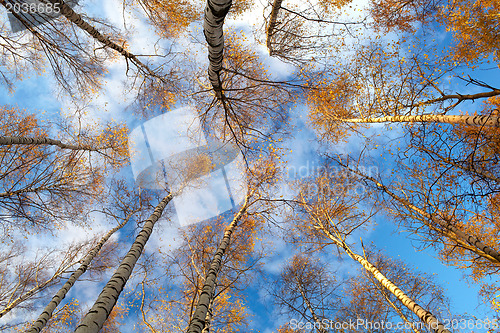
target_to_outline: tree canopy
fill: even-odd
[[[500,263],[500,2],[493,0],[336,0],[300,1],[285,0],[129,1],[2,0],[3,15],[0,30],[0,230],[0,330],[11,332],[313,332],[495,332],[499,331]]]

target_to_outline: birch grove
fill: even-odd
[[[408,332],[455,332],[464,323],[467,331],[498,330],[500,283],[500,88],[496,80],[500,58],[498,0],[367,0],[269,1],[193,0],[148,0],[101,2],[53,0],[0,0],[4,13],[0,30],[0,219],[0,330],[12,332],[183,332],[187,333],[389,331],[402,325]]]

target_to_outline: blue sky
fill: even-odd
[[[392,221],[386,218],[378,217],[374,226],[363,235],[365,244],[372,242],[389,256],[401,259],[422,271],[436,274],[436,279],[446,290],[446,295],[450,297],[452,308],[456,314],[468,313],[484,320],[487,307],[481,307],[481,302],[477,295],[479,286],[466,283],[462,277],[462,272],[452,267],[446,267],[435,258],[435,254],[430,250],[417,251],[408,244],[408,239],[404,233],[397,233]],[[308,122],[306,105],[300,104],[290,110],[295,136],[286,140],[283,145],[287,150],[288,171],[310,169],[319,165],[321,157],[320,152],[335,153],[354,153],[359,150],[360,138],[353,136],[347,144],[332,147],[318,143],[318,139]],[[5,105],[15,105],[37,114],[45,113],[43,117],[50,117],[71,107],[65,100],[61,101],[55,94],[54,81],[48,76],[35,76],[17,83],[15,93],[11,94],[4,89],[0,89],[0,102]],[[121,83],[124,79],[124,63],[120,61],[112,64],[104,91],[94,97],[88,114],[89,120],[100,119],[113,119],[127,122],[132,129],[141,123],[127,108],[131,101],[130,96],[124,96]],[[245,292],[251,305],[249,310],[254,313],[256,322],[252,326],[266,333],[284,322],[277,322],[275,317],[261,305],[265,302],[256,285]],[[129,18],[129,23],[134,25],[135,33],[130,36],[130,47],[136,53],[148,53],[155,37],[152,31],[139,20]],[[177,247],[178,243],[176,224],[163,219],[162,233],[156,232],[148,244],[149,251],[159,247],[164,249]],[[275,254],[265,259],[267,272],[274,275],[292,254],[292,250],[281,241],[275,241]],[[257,50],[275,78],[279,80],[287,78],[293,69],[291,66],[268,56],[264,45],[259,45]],[[258,4],[255,12],[244,17],[228,20],[227,24],[237,30],[243,30],[249,35],[260,23],[262,6]],[[121,15],[116,15],[116,6],[111,1],[102,3],[91,2],[83,8],[97,14],[102,14],[121,29],[123,24]],[[72,291],[70,296],[77,296],[84,301],[90,302],[97,295],[99,288],[89,282],[82,282]],[[383,132],[382,137],[374,139],[383,141],[398,137],[402,131],[396,126],[391,130],[376,124],[372,129],[366,131],[368,136]],[[191,46],[201,51],[198,57],[201,67],[206,65],[206,55],[200,45],[191,43],[188,36],[178,44],[178,48]],[[498,67],[491,66],[494,70],[473,73],[479,78],[491,82],[498,81]],[[67,240],[76,239],[81,231],[75,230],[65,230],[61,235]],[[94,232],[106,230],[106,226],[103,221],[96,221]],[[117,236],[124,241],[130,238],[131,230],[127,229]],[[349,262],[347,258],[342,263],[347,272],[358,264]],[[30,241],[34,249],[39,245],[40,239],[32,238]],[[375,161],[379,166],[391,167],[378,157]],[[192,28],[193,34],[200,36],[199,26]],[[131,177],[133,173],[129,170],[122,173]],[[50,239],[51,245],[56,245],[56,239]],[[109,271],[108,276],[113,272]]]

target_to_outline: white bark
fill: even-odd
[[[452,333],[443,326],[433,314],[423,308],[415,302],[393,283],[382,274],[379,270],[363,257],[353,252],[349,249],[345,249],[349,256],[357,261],[368,271],[388,290],[394,295],[410,310],[414,313],[436,333]]]
[[[463,124],[485,126],[500,126],[500,117],[496,116],[486,116],[448,115],[415,115],[411,116],[389,116],[373,118],[356,118],[344,119],[338,118],[339,121],[351,123],[372,123],[395,122],[425,122],[440,123],[459,124]]]
[[[125,225],[129,218],[127,218],[123,223],[112,229],[105,235],[101,239],[97,244],[87,255],[81,262],[80,266],[70,277],[60,289],[52,298],[52,299],[31,327],[26,333],[38,333],[43,329],[57,307],[64,298],[71,288],[81,275],[85,273],[88,267],[103,246],[114,233]]]
[[[75,333],[96,333],[102,328],[104,324],[116,303],[138,260],[152,232],[154,226],[162,214],[163,211],[172,198],[172,194],[169,194],[157,205],[152,215],[146,220],[142,229],[139,233],[127,254],[111,278],[101,292],[93,306],[83,319],[76,329]]]
[[[272,41],[271,41],[277,21],[278,14],[282,4],[283,0],[274,0],[273,2],[269,20],[268,25],[266,31],[266,44],[268,49],[271,56],[273,55],[272,45]]]
[[[238,223],[248,208],[249,202],[249,197],[247,196],[241,208],[230,224],[226,229],[222,240],[215,254],[206,277],[205,282],[196,307],[195,312],[187,330],[188,333],[201,333],[205,327],[205,323],[210,306],[210,305],[213,300],[215,290],[216,280],[222,265],[222,259],[231,239],[232,234]]]
[[[59,147],[63,149],[78,150],[97,151],[100,149],[88,146],[82,146],[70,144],[65,144],[58,140],[47,138],[42,138],[20,137],[10,137],[6,136],[4,137],[0,137],[0,145],[51,145]]]
[[[232,4],[232,0],[207,0],[207,5],[205,10],[204,25],[203,24],[205,38],[208,44],[209,61],[208,76],[214,90],[218,98],[222,98],[222,86],[220,76],[222,65],[224,45],[223,26],[224,20]]]

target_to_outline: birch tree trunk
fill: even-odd
[[[136,66],[144,70],[151,75],[155,77],[158,77],[150,68],[139,60],[135,55],[131,53],[121,46],[113,42],[107,37],[103,36],[98,30],[88,23],[77,13],[69,6],[62,0],[47,0],[56,6],[56,8],[60,8],[61,14],[67,18],[71,22],[77,26],[81,29],[85,31],[91,36],[106,46],[118,52],[122,55],[127,59],[131,60]]]
[[[414,333],[422,333],[418,330],[417,330],[413,322],[412,322],[408,319],[397,305],[390,299],[388,294],[387,294],[386,290],[373,280],[373,276],[369,276],[370,281],[379,292],[384,298],[387,303],[395,310],[408,327],[411,327]]]
[[[212,316],[213,312],[213,300],[214,302],[213,296],[212,299],[210,301],[209,307],[206,316],[204,326],[202,333],[208,333],[210,332]]]
[[[388,290],[394,295],[410,310],[414,313],[436,333],[452,333],[443,326],[433,314],[423,308],[415,302],[393,283],[382,274],[379,270],[363,257],[353,252],[347,245],[343,244],[343,248],[350,257],[357,261],[369,272]]]
[[[353,252],[347,244],[341,239],[332,234],[324,225],[322,222],[315,219],[317,224],[313,226],[316,229],[321,231],[339,247],[345,251],[351,258],[357,261],[377,280],[404,305],[421,319],[421,321],[428,325],[428,328],[437,333],[450,333],[437,319],[433,314],[423,308],[414,301],[400,289],[391,281],[382,274],[379,270],[363,257]]]
[[[353,252],[345,241],[345,236],[337,229],[337,225],[332,221],[328,214],[327,215],[328,222],[325,222],[324,219],[317,216],[307,202],[302,197],[302,204],[309,213],[311,227],[318,232],[322,233],[325,237],[329,239],[339,248],[345,251],[348,256],[357,261],[377,280],[403,304],[411,311],[420,318],[423,323],[427,324],[427,327],[437,333],[451,333],[437,319],[434,315],[420,306],[380,272],[376,267],[363,257]]]
[[[51,145],[56,146],[63,149],[77,150],[98,151],[100,148],[95,148],[88,146],[81,146],[69,144],[65,144],[58,140],[47,138],[41,138],[19,137],[14,137],[2,136],[0,139],[0,145]]]
[[[57,307],[81,275],[85,273],[90,264],[102,247],[113,234],[124,226],[129,221],[131,214],[127,218],[127,219],[104,235],[98,243],[87,255],[81,262],[80,266],[70,277],[60,289],[52,298],[52,299],[31,327],[25,333],[37,333],[41,331],[52,316],[53,312]]]
[[[353,169],[349,168],[348,169],[364,178],[373,182],[382,190],[398,202],[416,213],[440,226],[442,229],[438,228],[430,223],[424,223],[430,228],[453,240],[465,248],[490,261],[495,264],[500,264],[500,253],[494,249],[485,244],[475,236],[467,234],[452,224],[439,218],[434,217],[422,209],[413,205],[406,200],[398,196],[374,178],[364,175]]]
[[[74,332],[81,333],[94,333],[99,332],[111,312],[132,272],[137,261],[141,255],[145,245],[150,237],[154,226],[162,214],[165,208],[172,198],[172,194],[169,194],[157,205],[152,215],[146,220],[142,229],[139,233],[127,254],[111,278],[103,289],[93,306],[83,319]]]
[[[223,26],[224,20],[232,4],[232,0],[207,0],[207,5],[205,11],[204,22],[203,26],[205,38],[208,44],[209,62],[208,73],[209,79],[215,92],[217,98],[222,98],[222,85],[220,77],[220,73],[222,65],[224,45]]]
[[[277,19],[279,11],[281,7],[283,0],[274,0],[272,5],[272,9],[270,15],[269,22],[266,31],[266,44],[268,49],[271,56],[273,55],[272,43],[271,39],[274,33],[274,29],[277,23]]]
[[[226,229],[222,240],[215,254],[205,280],[195,311],[188,328],[187,333],[201,333],[205,326],[205,322],[207,318],[207,312],[209,311],[210,305],[213,300],[215,289],[216,280],[222,264],[222,259],[227,248],[231,240],[231,237],[239,221],[246,211],[249,205],[249,196],[247,196],[240,210]]]
[[[500,126],[500,117],[496,116],[486,116],[450,115],[415,115],[411,116],[389,116],[373,118],[362,118],[336,119],[340,121],[351,123],[372,123],[395,122],[426,122],[437,123],[460,124],[487,126]]]

